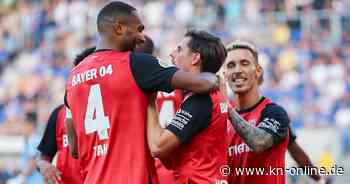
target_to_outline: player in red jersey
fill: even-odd
[[[41,154],[36,160],[37,167],[43,176],[46,183],[72,184],[79,184],[83,182],[80,172],[80,166],[78,161],[74,159],[70,155],[68,148],[68,139],[64,124],[65,120],[65,109],[63,104],[55,108],[51,113],[41,141],[38,147],[38,149]],[[95,47],[86,49],[80,54],[75,58],[74,63],[75,67],[80,62],[95,49]],[[56,154],[55,166],[51,164]]]
[[[68,148],[68,140],[65,129],[64,125],[65,117],[65,110],[64,105],[60,105],[54,109],[50,116],[45,132],[38,149],[41,153],[40,157],[37,159],[36,163],[41,173],[44,177],[45,183],[54,183],[65,184],[74,183],[78,184],[83,182],[80,172],[80,168],[78,160],[75,159],[70,156]],[[56,154],[56,161],[52,160]],[[55,162],[55,166],[50,163]]]
[[[289,118],[285,110],[280,106],[274,103],[269,99],[262,96],[257,88],[262,81],[263,70],[258,61],[258,54],[256,49],[251,44],[237,41],[232,43],[227,46],[228,55],[224,65],[224,75],[232,91],[235,95],[235,100],[233,104],[235,110],[230,107],[229,112],[231,123],[233,126],[228,152],[229,156],[229,165],[231,169],[229,183],[234,184],[254,183],[265,184],[285,184],[285,155],[288,144],[288,134]],[[251,174],[244,171],[240,173],[243,168],[263,168],[265,172]]]
[[[176,184],[209,184],[225,182],[225,178],[219,172],[221,166],[226,163],[226,148],[227,110],[224,100],[219,91],[208,94],[200,94],[190,91],[188,91],[181,106],[169,123],[166,128],[162,128],[157,121],[156,115],[153,116],[153,121],[148,122],[147,134],[149,146],[153,156],[161,159],[167,166],[173,170]],[[208,72],[215,73],[219,70],[226,57],[226,50],[220,39],[204,31],[197,31],[193,30],[186,33],[185,37],[177,47],[171,54],[172,60],[175,65],[184,70],[194,73]],[[150,112],[155,112],[155,108],[149,108]]]
[[[131,52],[137,44],[144,42],[144,36],[142,32],[144,28],[134,7],[122,2],[117,1],[110,3],[101,9],[98,15],[97,24],[99,39],[96,51],[88,56],[76,67],[70,73],[66,87],[66,104],[69,109],[66,123],[68,130],[68,138],[72,154],[79,159],[81,165],[84,183],[93,184],[123,183],[127,184],[156,183],[157,179],[153,159],[148,148],[146,138],[146,113],[149,102],[148,95],[157,91],[163,91],[170,92],[176,88],[190,90],[203,93],[209,91],[215,87],[218,81],[216,76],[210,73],[194,74],[180,70],[174,67],[162,67],[157,59],[147,54],[140,54]]]
[[[157,112],[161,114],[159,115],[160,119],[160,122],[161,126],[165,126],[167,121],[168,120],[169,120],[174,116],[175,112],[179,107],[182,101],[182,95],[181,90],[174,90],[174,91],[170,93],[158,91],[156,101]],[[172,171],[165,168],[159,159],[155,159],[155,165],[158,177],[159,183],[160,184],[166,184],[173,183],[174,181],[174,177]],[[154,51],[154,44],[151,38],[149,38],[146,34],[145,36],[145,42],[141,44],[136,45],[135,53],[136,52],[151,54],[152,55]]]
[[[161,127],[164,128],[168,125],[170,120],[174,117],[175,113],[180,107],[181,104],[183,100],[183,95],[181,90],[174,90],[174,91],[170,93],[162,92],[158,92],[157,94],[156,101],[155,99],[157,113],[159,114],[159,122]],[[156,166],[157,172],[159,179],[159,183],[162,184],[174,183],[175,179],[174,178],[173,171],[168,169],[163,165],[159,159],[156,159],[155,162],[156,162]]]

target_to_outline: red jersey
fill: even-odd
[[[192,137],[186,142],[184,143],[174,152],[171,166],[174,171],[175,181],[176,184],[185,184],[189,183],[194,184],[205,184],[226,183],[226,178],[220,172],[221,167],[226,164],[226,152],[227,146],[226,142],[227,138],[226,135],[228,114],[227,113],[227,106],[224,102],[223,97],[219,92],[214,92],[209,97],[211,108],[211,114],[204,114],[199,111],[199,115],[186,110],[184,106],[178,111],[175,119],[171,122],[169,126],[179,126],[178,123],[189,118],[193,117],[197,119],[201,116],[209,116],[208,123],[205,128],[201,130]],[[200,109],[200,103],[193,103],[189,106],[196,109]],[[184,104],[193,96],[193,95],[185,98]],[[199,122],[190,122],[184,124],[195,123],[201,123]],[[203,103],[201,108],[205,109]],[[201,97],[201,101],[206,99]],[[184,120],[180,118],[185,116]]]
[[[70,154],[68,144],[68,138],[66,133],[66,129],[64,124],[65,120],[65,107],[62,105],[59,110],[56,123],[56,135],[57,153],[56,168],[61,172],[61,176],[62,180],[59,184],[82,184],[83,180],[80,171],[80,167],[79,162],[78,160],[73,158]]]
[[[60,105],[51,113],[42,139],[38,147],[38,149],[42,155],[48,156],[51,158],[57,158],[53,160],[53,164],[55,164],[57,169],[61,172],[61,181],[59,181],[59,184],[83,184],[83,179],[80,172],[80,166],[79,161],[71,157],[69,150],[68,144],[68,140],[65,127],[65,109],[64,105]]]
[[[172,75],[176,72],[176,68],[170,69],[161,67],[155,58],[148,55],[137,54],[126,52],[120,52],[109,50],[105,50],[96,52],[90,55],[71,71],[66,88],[68,105],[71,111],[74,124],[77,133],[78,149],[78,153],[84,178],[84,183],[93,184],[105,184],[114,183],[127,184],[156,183],[157,179],[154,165],[154,161],[150,153],[146,140],[146,118],[147,114],[148,98],[144,93],[145,89],[149,92],[162,90],[158,88],[145,88],[141,83],[147,84],[153,81],[157,82],[162,81],[163,86],[172,86],[168,83],[164,84],[163,81],[170,81]],[[152,69],[158,69],[154,73],[159,74],[155,77],[162,77],[161,80],[149,80],[139,75],[148,75],[152,79],[153,70],[144,71],[148,66],[152,66]],[[166,73],[169,78],[163,77],[158,75]],[[135,58],[139,58],[137,62]]]
[[[285,154],[287,149],[288,141],[288,136],[281,140],[281,142],[269,149],[261,153],[256,153],[252,152],[248,146],[235,131],[235,130],[230,123],[229,131],[230,143],[228,150],[229,159],[228,163],[231,169],[229,180],[229,184],[244,184],[248,183],[271,184],[285,184],[285,175],[284,171],[285,165]],[[252,124],[256,127],[263,127],[260,125],[268,121],[267,125],[272,125],[269,121],[274,118],[268,118],[268,116],[262,117],[263,112],[268,106],[272,104],[271,100],[266,98],[262,98],[258,104],[248,110],[244,110],[243,112],[239,112],[242,117],[248,122]],[[241,168],[264,168],[264,173],[258,173],[248,174],[244,172],[240,173],[243,169]],[[288,131],[288,129],[283,128],[283,132],[284,131]],[[277,128],[277,131],[280,131],[281,128]],[[231,105],[235,106],[233,101]],[[277,124],[282,124],[281,120],[279,123]],[[264,128],[267,126],[263,126]]]
[[[158,92],[157,94],[156,103],[156,107],[159,114],[159,121],[162,127],[165,128],[168,123],[167,122],[171,120],[175,114],[175,112],[179,109],[183,99],[182,91],[180,90],[174,90],[174,91],[170,93],[162,92]],[[159,181],[160,184],[169,184],[174,183],[174,178],[173,171],[166,169],[158,158],[157,160],[156,158],[155,163]]]
[[[171,120],[175,114],[175,112],[179,109],[183,99],[182,91],[180,90],[174,90],[173,92],[169,93],[163,92],[159,92],[157,93],[156,104],[157,111],[159,112],[159,121],[162,127],[165,128],[167,124],[167,122]]]

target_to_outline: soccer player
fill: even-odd
[[[174,90],[174,91],[170,93],[162,92],[161,91],[157,93],[156,104],[157,112],[159,113],[160,111],[160,119],[164,121],[162,121],[158,122],[162,125],[160,126],[165,126],[167,120],[171,119],[174,115],[176,110],[179,108],[179,104],[181,104],[182,98],[182,94],[180,90]],[[158,177],[159,183],[160,184],[166,184],[173,183],[174,179],[172,171],[165,168],[159,159],[155,159],[155,165]],[[137,44],[136,47],[135,52],[145,53],[150,54],[152,55],[154,51],[154,44],[151,38],[146,35],[145,36],[145,42],[140,44]]]
[[[205,93],[216,87],[218,81],[216,76],[210,73],[194,74],[180,70],[174,67],[163,68],[157,59],[147,54],[139,54],[131,52],[137,44],[144,42],[143,26],[135,8],[123,2],[116,1],[108,4],[101,9],[97,18],[97,26],[99,38],[96,51],[88,56],[76,67],[70,73],[66,87],[66,105],[69,110],[66,114],[69,142],[73,156],[79,159],[85,184],[95,184],[122,183],[128,184],[157,183],[153,159],[148,148],[146,138],[146,115],[149,102],[148,95],[157,91],[163,91],[170,92],[174,89],[183,89]]]
[[[225,179],[219,172],[221,166],[226,163],[226,151],[227,109],[224,100],[219,91],[213,92],[209,94],[200,94],[190,91],[188,91],[181,106],[166,128],[162,128],[157,121],[156,115],[153,116],[153,121],[149,121],[147,131],[148,143],[153,156],[159,158],[167,164],[174,171],[175,183],[180,184],[190,183],[195,184],[206,184],[221,183]],[[203,72],[210,72],[214,74],[218,71],[225,60],[226,54],[226,50],[220,39],[204,31],[197,31],[193,30],[186,33],[184,38],[177,47],[171,54],[172,60],[175,65],[184,70],[197,74]],[[147,109],[151,112],[155,112],[155,107]]]
[[[155,102],[156,108],[157,114],[158,112],[159,123],[162,128],[166,128],[169,123],[169,122],[174,116],[177,110],[179,109],[183,99],[183,92],[180,90],[174,90],[174,91],[170,93],[162,92],[158,92],[157,95]],[[161,162],[158,158],[154,161],[156,162],[156,167],[159,180],[159,183],[162,184],[174,183],[174,175],[172,170],[168,170]]]
[[[228,55],[224,65],[224,74],[230,88],[235,96],[235,100],[233,104],[234,110],[229,106],[229,115],[233,128],[231,133],[230,144],[228,149],[229,159],[229,163],[232,172],[229,179],[229,183],[234,184],[255,183],[264,184],[285,184],[285,155],[288,144],[288,135],[289,117],[284,109],[267,98],[262,96],[258,89],[263,75],[263,70],[258,61],[258,53],[254,46],[248,43],[238,41],[232,43],[227,46]],[[236,173],[235,170],[244,168],[262,168],[265,170],[263,174],[255,173],[251,174],[247,173]]]
[[[50,115],[47,125],[45,129],[44,134],[38,147],[38,149],[41,154],[36,160],[37,167],[43,176],[46,183],[72,184],[77,184],[84,183],[80,173],[80,168],[78,160],[71,158],[68,148],[68,139],[64,123],[65,121],[65,116],[66,112],[63,104],[55,108]],[[93,47],[85,50],[75,58],[74,62],[74,66],[78,65],[84,58],[95,50],[95,47]],[[51,164],[55,156],[56,155],[55,166]]]
[[[65,109],[63,104],[55,108],[52,112],[50,116],[43,136],[38,149],[41,153],[40,157],[37,159],[36,164],[40,171],[43,176],[46,183],[57,183],[61,184],[76,183],[83,183],[80,173],[80,169],[78,160],[73,159],[69,154],[68,145],[68,140],[65,129],[64,125],[65,117]],[[57,160],[55,161],[56,165],[51,164],[55,156],[56,155]]]

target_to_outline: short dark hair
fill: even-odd
[[[225,47],[220,38],[217,37],[205,31],[201,30],[189,30],[185,35],[185,37],[190,37],[191,39],[188,44],[188,46],[191,50],[192,52],[196,52],[200,53],[200,57],[202,61],[201,66],[201,71],[204,72],[209,72],[214,73],[218,72],[220,68],[224,62],[227,55],[227,53]]]
[[[97,28],[100,33],[107,32],[107,30],[109,30],[117,17],[127,17],[134,14],[132,13],[137,10],[132,6],[126,3],[118,1],[114,1],[106,5],[100,10],[98,15],[97,18]]]
[[[258,57],[258,52],[255,46],[252,44],[246,41],[237,40],[237,41],[232,42],[227,45],[226,48],[227,52],[229,52],[233,50],[240,49],[245,49],[249,51],[253,56],[255,60],[256,64],[259,64]]]
[[[144,43],[143,43],[138,47],[136,47],[135,52],[145,53],[150,54],[152,55],[154,51],[154,45],[153,41],[149,36],[145,35],[145,39]]]
[[[95,52],[96,48],[97,47],[90,47],[92,48],[88,48],[84,50],[79,54],[75,57],[74,61],[73,65],[74,63],[74,66],[76,66],[88,56],[94,52]]]

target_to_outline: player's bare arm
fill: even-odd
[[[131,66],[133,74],[139,86],[144,92],[148,93],[158,91],[170,92],[176,89],[186,90],[201,94],[206,93],[219,88],[219,78],[213,73],[206,72],[200,73],[193,73],[174,67],[169,67],[162,61],[152,56],[145,54],[139,54],[131,54]]]
[[[158,158],[164,163],[166,162],[167,158],[173,150],[181,144],[177,137],[171,132],[161,127],[158,121],[158,116],[155,105],[153,102],[156,95],[153,95],[151,98],[152,103],[148,106],[147,113],[147,133],[148,143],[152,156]]]
[[[309,167],[314,167],[314,166],[311,161],[307,154],[305,152],[296,141],[294,141],[288,145],[288,150],[293,159],[297,162],[298,166],[302,168]],[[309,175],[313,180],[318,181],[321,179],[320,175],[317,174],[319,173],[316,173],[312,175]]]
[[[76,132],[74,127],[72,118],[68,117],[66,117],[66,124],[68,140],[69,148],[71,156],[76,159],[78,158],[77,145],[77,137]]]
[[[273,136],[265,131],[265,130],[255,127],[251,125],[240,116],[234,109],[230,108],[229,109],[229,117],[231,121],[231,123],[240,136],[254,152],[261,152],[273,146]]]
[[[51,164],[52,158],[46,155],[41,154],[36,160],[36,165],[40,172],[43,176],[45,181],[45,183],[58,183],[61,179],[61,174],[57,169],[56,167]]]
[[[212,90],[214,89],[218,89],[219,87],[219,78],[214,74],[208,72],[204,72],[199,74],[194,74],[189,72],[185,72],[180,70],[178,70],[174,75],[172,79],[172,87],[175,89],[182,89],[192,91],[196,93],[207,93]]]

